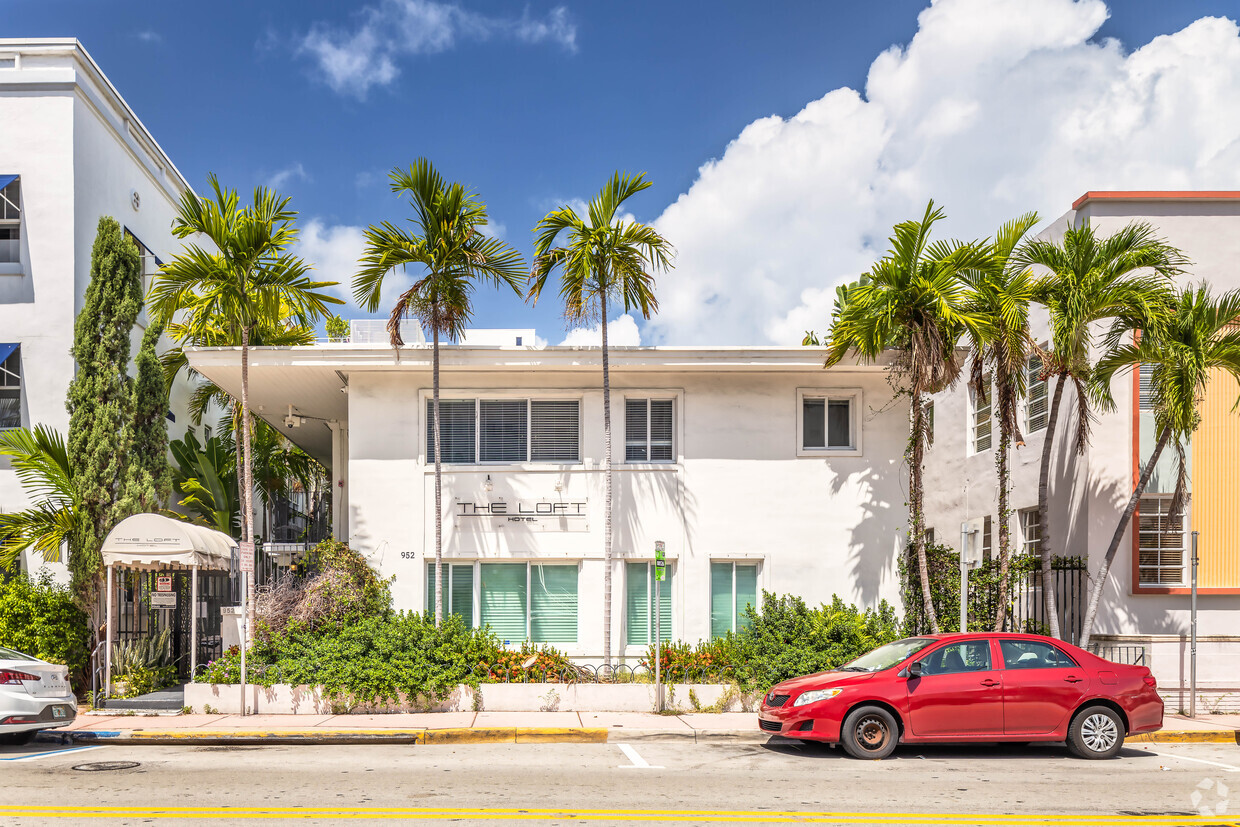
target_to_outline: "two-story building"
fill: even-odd
[[[704,640],[736,628],[745,605],[759,601],[762,591],[798,594],[813,605],[835,595],[866,608],[898,600],[897,552],[905,538],[907,401],[893,395],[883,366],[841,366],[824,371],[822,349],[797,347],[619,347],[610,349],[613,465],[613,652],[635,657],[653,640],[653,590],[660,587],[661,631],[665,638]],[[464,345],[442,346],[441,403],[443,609],[494,629],[501,638],[551,643],[577,657],[598,657],[603,645],[605,478],[601,353],[598,347],[536,347],[529,330],[499,346],[474,331]],[[296,348],[255,348],[250,355],[250,398],[256,412],[332,469],[335,531],[370,559],[383,576],[393,576],[396,608],[424,611],[433,601],[435,482],[431,425],[431,352],[426,344],[393,347],[355,342]],[[191,365],[231,393],[239,393],[240,355],[236,349],[190,351]],[[670,576],[656,586],[652,568],[657,541],[665,544]]]

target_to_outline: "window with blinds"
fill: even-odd
[[[748,622],[744,612],[747,605],[757,606],[757,564],[726,562],[711,562],[711,634],[714,639],[747,627]]]
[[[1025,430],[1031,433],[1042,429],[1047,426],[1049,412],[1048,405],[1048,381],[1040,377],[1043,367],[1042,360],[1036,355],[1030,357],[1027,364],[1027,372],[1026,379],[1027,395],[1025,407]]]
[[[628,398],[625,403],[625,434],[626,462],[670,462],[674,460],[673,439],[674,424],[672,399],[638,399]]]
[[[672,637],[672,566],[667,566],[665,579],[661,582],[654,581],[655,568],[650,562],[631,562],[626,564],[626,622],[625,645],[646,646],[654,642],[655,625],[654,618],[654,588],[657,584],[659,592],[659,633],[661,641],[670,641]]]
[[[440,399],[442,462],[450,464],[545,462],[580,463],[580,402],[572,400],[485,399]],[[434,460],[433,400],[427,399],[426,439],[428,464]]]
[[[1161,586],[1179,586],[1185,583],[1185,535],[1183,514],[1174,516],[1169,512],[1172,498],[1168,496],[1143,496],[1139,502],[1138,545],[1139,581],[1142,585]]]
[[[1154,410],[1154,392],[1153,388],[1154,366],[1143,364],[1139,366],[1139,410],[1150,411]]]
[[[480,618],[482,625],[489,626],[494,634],[505,643],[520,642],[527,638],[528,622],[528,567],[526,563],[485,563],[480,565]]]
[[[578,639],[578,565],[558,565],[530,564],[530,604],[529,611],[530,639],[537,643],[576,643]]]
[[[982,392],[970,387],[970,393],[972,412],[970,423],[971,444],[975,454],[991,449],[992,437],[991,396],[991,376],[988,374],[983,377]]]
[[[468,629],[474,627],[474,589],[474,564],[451,564],[445,563],[440,566],[446,580],[442,598],[444,616],[455,615],[461,617]],[[426,581],[426,614],[433,616],[435,608],[435,567],[433,562],[428,562]]]

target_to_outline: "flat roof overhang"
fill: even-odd
[[[298,347],[254,347],[249,350],[249,401],[251,410],[320,462],[331,465],[332,424],[348,419],[347,386],[351,373],[392,372],[431,373],[432,354],[430,345],[408,345],[398,349],[383,345],[323,344]],[[609,347],[609,363],[614,376],[637,373],[784,372],[822,371],[827,351],[822,347]],[[476,347],[440,345],[441,375],[453,375],[511,370],[593,374],[601,371],[601,350],[597,347]],[[239,347],[184,349],[190,366],[235,398],[241,397],[241,352]],[[851,359],[831,369],[839,373],[886,371],[891,361],[886,356],[876,364],[858,364]],[[287,428],[284,423],[290,404],[305,421],[299,427]]]

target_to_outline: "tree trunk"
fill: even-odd
[[[914,390],[912,400],[913,411],[911,455],[909,464],[911,517],[913,540],[918,562],[925,616],[930,625],[932,633],[939,634],[940,628],[936,612],[934,607],[924,539],[924,525],[922,471],[924,450],[924,413],[921,392]]]
[[[242,441],[239,436],[241,415],[239,403],[234,401],[231,410],[234,434],[235,472],[236,481],[238,488],[238,516],[242,521],[238,529],[244,533],[244,519],[241,513],[244,507],[242,491],[244,487],[244,459],[242,451]]]
[[[604,572],[603,633],[604,665],[609,667],[611,655],[612,577],[613,472],[611,419],[606,290],[600,292],[602,317],[601,322],[602,345],[601,350],[603,378],[605,493],[604,552]]]
[[[996,459],[998,482],[998,506],[999,576],[1000,580],[998,602],[994,631],[1001,632],[1006,621],[1009,596],[1010,545],[1009,510],[1009,468],[1011,435],[1009,431],[1007,415],[1000,414],[1000,430],[999,451]]]
[[[1049,478],[1051,458],[1061,400],[1066,378],[1064,374],[1059,374],[1056,378],[1056,385],[1050,407],[1041,458],[1039,481],[1039,499],[1040,551],[1042,579],[1042,587],[1048,627],[1052,637],[1061,639],[1053,580],[1050,522],[1048,517],[1049,505]]]
[[[1097,611],[1110,569],[1123,536],[1128,527],[1148,484],[1158,460],[1168,441],[1171,433],[1169,428],[1164,428],[1161,433],[1151,456],[1143,468],[1142,473],[1116,528],[1092,587],[1084,618],[1080,647],[1087,648],[1089,644]]]
[[[241,494],[243,529],[244,540],[248,543],[253,543],[252,468],[252,455],[248,395],[248,350],[250,335],[249,327],[245,325],[242,329],[242,347],[241,356],[242,368],[241,401],[242,456],[243,470],[243,489]],[[245,645],[252,639],[255,617],[255,586],[253,572],[246,578],[248,606],[246,627],[247,631]]]
[[[435,601],[435,623],[438,627],[442,621],[442,504],[442,471],[440,425],[440,373],[439,332],[438,315],[436,311],[436,322],[432,325],[433,343],[433,431],[435,466]]]

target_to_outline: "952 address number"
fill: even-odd
[[[400,555],[402,559],[416,559],[418,555],[416,552],[406,551],[402,551]]]

